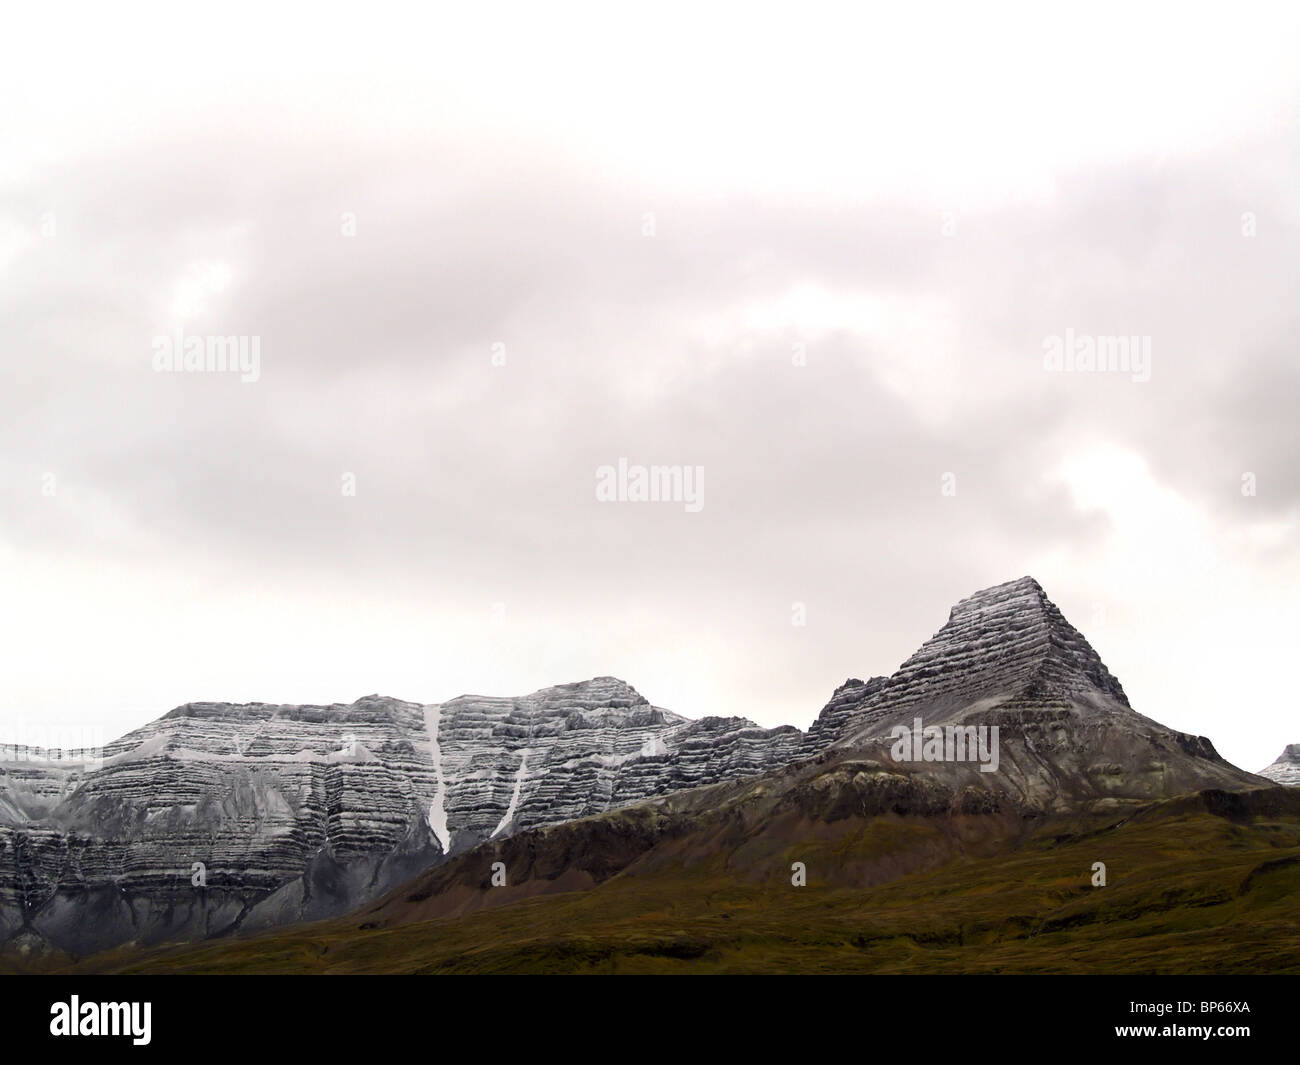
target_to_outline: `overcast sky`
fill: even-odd
[[[1233,5],[1216,16],[1091,4],[1070,20],[1027,8],[907,8],[871,15],[801,4],[788,9],[490,7],[478,14],[369,4],[350,16],[225,5],[210,17],[180,17],[173,6],[9,15],[0,118],[0,738],[81,727],[113,737],[191,699],[345,703],[372,691],[428,702],[467,692],[509,695],[605,673],[623,677],[661,707],[806,726],[845,677],[891,673],[974,590],[1030,573],[1092,642],[1142,714],[1211,739],[1231,761],[1258,770],[1300,737],[1294,693],[1300,481],[1300,261],[1299,8]],[[704,467],[702,505],[599,502],[595,471],[618,463]],[[258,338],[259,376],[154,370],[154,339],[176,332]],[[1045,347],[1066,335],[1146,337],[1149,375],[1047,371]]]

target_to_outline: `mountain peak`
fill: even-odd
[[[1258,787],[1263,781],[1224,762],[1206,738],[1181,734],[1133,711],[1121,686],[1085,638],[1069,623],[1034,578],[1025,577],[978,591],[953,606],[947,622],[873,694],[854,707],[831,745],[895,760],[887,741],[899,726],[911,731],[919,717],[925,726],[996,727],[1000,752],[995,770],[972,769],[970,759],[936,758],[954,765],[927,766],[924,771],[1007,791],[1019,801],[1044,808],[1066,809],[1074,799],[1108,797],[1147,798],[1216,787]]]
[[[598,676],[590,679],[557,685],[539,690],[527,698],[546,704],[562,703],[589,708],[624,709],[648,707],[648,700],[630,684],[614,676]]]
[[[1011,602],[1023,602],[1024,607],[1039,606],[1050,603],[1040,583],[1031,576],[1025,576],[1020,578],[982,589],[960,600],[950,611],[950,620],[960,615],[987,610],[993,605]]]
[[[959,601],[950,611],[948,621],[860,706],[870,724],[924,707],[932,718],[961,712],[983,699],[1049,702],[1101,700],[1111,702],[1124,711],[1131,710],[1123,689],[1082,634],[1069,623],[1035,579],[1027,576],[977,591]]]
[[[1260,771],[1259,775],[1280,784],[1292,786],[1300,786],[1300,744],[1290,744],[1284,748],[1283,752],[1271,765]]]
[[[991,672],[1010,688],[1005,694],[1036,698],[1064,697],[1092,689],[1129,708],[1124,690],[1083,635],[1067,620],[1036,579],[1027,576],[976,592],[962,600],[951,610],[948,624],[911,659],[929,662],[935,653],[974,652],[973,658],[965,658],[960,665],[982,672]]]

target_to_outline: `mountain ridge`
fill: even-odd
[[[601,856],[605,843],[570,841],[604,868],[659,846],[663,831],[691,835],[690,820],[714,824],[716,811],[756,809],[803,824],[883,813],[1030,819],[1087,805],[1129,803],[1211,788],[1246,790],[1270,783],[1224,762],[1208,739],[1181,734],[1133,712],[1118,681],[1032,578],[1024,577],[968,595],[950,610],[948,621],[889,677],[851,678],[836,688],[806,734],[791,725],[768,729],[740,716],[690,719],[653,705],[628,683],[606,675],[513,697],[462,695],[441,703],[415,703],[374,694],[341,705],[188,702],[108,745],[100,767],[0,765],[0,944],[83,953],[126,942],[231,935],[344,913],[484,845],[610,816],[617,859]],[[926,724],[988,730],[1001,740],[1000,769],[989,774],[973,763],[898,762],[887,743],[894,729],[923,715]],[[682,811],[679,821],[643,820],[638,834],[620,835],[632,813],[645,806]]]
[[[459,696],[443,703],[423,704],[377,695],[326,705],[191,701],[109,743],[96,763],[18,760],[0,764],[0,937],[33,948],[99,949],[127,940],[221,935],[341,913],[454,853],[490,838],[777,764],[801,753],[805,736],[795,728],[764,729],[744,717],[689,719],[651,704],[628,683],[608,676],[556,685],[519,697]]]

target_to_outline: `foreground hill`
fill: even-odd
[[[1235,795],[1216,792],[1145,804],[1121,816],[1053,817],[1029,829],[996,818],[928,817],[883,812],[872,818],[850,817],[779,852],[744,835],[709,858],[677,852],[671,843],[592,888],[539,897],[487,887],[489,860],[520,861],[519,838],[483,847],[481,894],[509,895],[500,905],[454,916],[377,926],[372,915],[305,926],[261,937],[107,955],[59,968],[80,972],[243,973],[927,973],[1300,973],[1300,795],[1286,788]],[[792,886],[789,868],[795,860],[807,863],[807,887]],[[891,853],[904,863],[938,864],[907,875],[889,862]],[[1106,863],[1107,885],[1094,887],[1096,862]],[[746,855],[747,844],[771,859],[757,864]],[[548,833],[567,833],[576,826],[555,826]]]

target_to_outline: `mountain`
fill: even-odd
[[[1139,715],[1091,646],[1029,577],[978,592],[956,604],[939,631],[890,676],[848,680],[836,689],[807,734],[719,716],[692,721],[653,706],[621,680],[603,677],[514,699],[466,696],[436,705],[370,696],[346,707],[188,704],[110,745],[101,766],[0,767],[0,808],[17,821],[0,829],[0,936],[16,947],[53,945],[80,954],[124,943],[229,935],[358,910],[375,927],[462,913],[538,895],[593,888],[623,874],[647,875],[681,865],[714,868],[749,880],[788,877],[792,860],[808,861],[853,883],[882,882],[1013,843],[1055,818],[1135,816],[1144,804],[1196,792],[1231,795],[1272,785],[1225,762],[1206,738],[1184,734]],[[507,885],[488,889],[491,862],[505,863]]]
[[[795,859],[851,885],[877,883],[1012,845],[1050,823],[1076,818],[1122,820],[1154,802],[1197,793],[1227,798],[1208,800],[1218,812],[1231,809],[1231,796],[1270,788],[1271,782],[1228,764],[1207,739],[1170,729],[1133,711],[1118,680],[1030,577],[980,591],[957,604],[940,630],[886,680],[849,681],[837,689],[815,726],[830,742],[815,756],[754,776],[661,797],[652,802],[516,835],[426,872],[357,915],[376,928],[493,908],[527,897],[594,887],[621,876],[650,876],[682,867],[720,870],[748,882],[788,878]],[[991,749],[996,728],[996,761],[898,759],[896,728],[910,735],[920,720],[922,728],[983,730]],[[495,860],[507,867],[507,886],[488,890],[486,871]]]
[[[1259,772],[1259,776],[1264,777],[1280,784],[1291,786],[1300,786],[1300,744],[1292,744],[1287,746],[1275,762]]]
[[[100,763],[52,752],[0,748],[0,938],[22,948],[58,947],[80,954],[126,941],[218,935],[342,913],[453,854],[488,839],[784,763],[803,751],[804,734],[791,727],[764,729],[739,716],[690,720],[652,705],[632,687],[614,678],[601,677],[513,698],[463,696],[441,704],[418,704],[375,695],[332,706],[189,703],[106,746]]]
[[[831,697],[809,729],[805,743],[805,750],[810,754],[818,753],[837,739],[847,724],[857,720],[863,708],[881,689],[888,682],[886,677],[874,677],[865,682],[856,678],[850,678],[834,691]]]
[[[869,757],[884,755],[896,728],[911,728],[919,717],[925,727],[998,729],[1000,747],[997,771],[984,773],[973,763],[920,763],[954,781],[1002,790],[1027,807],[1067,809],[1082,800],[1162,798],[1207,788],[1259,787],[1260,779],[1225,762],[1208,738],[1181,733],[1134,712],[1123,689],[1082,634],[1068,622],[1034,579],[1026,577],[977,592],[953,606],[946,624],[855,710],[833,744]]]

